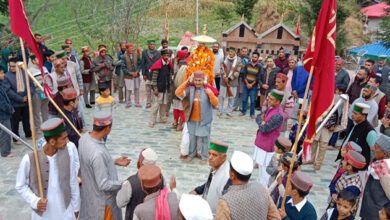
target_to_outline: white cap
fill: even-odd
[[[213,218],[212,212],[208,202],[199,196],[198,195],[182,194],[179,204],[179,208],[182,214],[186,220],[212,220]]]
[[[147,148],[142,151],[141,152],[143,159],[142,158],[142,163],[143,165],[150,164],[156,164],[158,157],[155,151],[150,148]]]
[[[247,154],[243,152],[239,151],[234,151],[232,156],[231,159],[231,164],[234,170],[238,172],[239,174],[244,175],[248,175],[252,173],[253,169],[253,161],[251,157]]]

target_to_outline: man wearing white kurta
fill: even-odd
[[[80,198],[79,185],[77,180],[77,176],[79,169],[79,158],[74,144],[68,140],[67,134],[63,120],[58,118],[52,118],[43,123],[41,128],[47,142],[38,152],[39,161],[41,172],[44,200],[40,199],[39,194],[39,190],[37,178],[37,174],[33,152],[25,155],[21,161],[16,180],[16,189],[33,210],[30,218],[34,220],[52,219],[75,220],[78,215],[80,204]]]
[[[227,156],[226,153],[228,149],[228,145],[214,141],[210,141],[209,150],[209,164],[212,168],[206,183],[202,185],[197,187],[190,193],[197,195],[201,195],[209,204],[213,214],[215,216],[218,201],[228,189],[231,184],[231,180],[229,179],[229,175],[230,163],[226,159]]]

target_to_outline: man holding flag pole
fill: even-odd
[[[322,7],[317,20],[317,23],[313,31],[307,51],[303,61],[304,68],[311,73],[307,82],[302,108],[306,108],[308,90],[310,85],[311,79],[314,76],[312,99],[310,105],[308,129],[306,138],[303,149],[303,160],[306,161],[310,159],[311,153],[311,146],[310,144],[315,135],[316,125],[328,113],[332,106],[334,96],[328,94],[334,94],[335,80],[334,74],[335,64],[336,24],[336,17],[337,7],[336,0],[324,0]],[[291,213],[286,212],[286,207],[289,205],[297,205],[296,201],[290,199],[286,204],[286,199],[287,193],[292,190],[286,190],[280,207],[281,207],[280,213],[291,218]],[[292,149],[293,155],[287,182],[287,188],[291,188],[291,176],[297,147],[298,139],[296,139]],[[302,121],[303,112],[302,110],[299,116],[298,129],[297,133],[300,132]],[[303,201],[307,202],[307,200],[301,200]],[[293,219],[296,219],[296,215]]]

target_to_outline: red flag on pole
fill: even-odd
[[[300,14],[297,19],[297,25],[295,35],[299,36],[300,34],[300,22],[301,18],[300,20]]]
[[[9,13],[11,24],[11,31],[16,35],[23,39],[29,46],[39,61],[40,70],[44,79],[43,62],[43,57],[33,35],[29,24],[25,7],[23,0],[9,0]],[[44,83],[44,92],[47,97],[52,97],[50,89],[46,83]]]
[[[315,28],[312,34],[308,48],[304,58],[303,59],[303,64],[305,69],[312,72],[314,78],[311,103],[309,123],[308,126],[307,134],[303,149],[303,160],[305,161],[310,160],[311,152],[311,141],[315,134],[316,126],[329,111],[333,104],[335,85],[335,78],[334,74],[335,66],[335,54],[336,32],[336,13],[337,11],[336,0],[324,0],[321,10],[319,14]]]
[[[166,35],[165,36],[165,40],[168,40],[169,38],[169,28],[168,15],[166,11],[165,27]]]

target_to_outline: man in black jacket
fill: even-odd
[[[150,108],[151,106],[153,89],[152,91],[152,75],[149,71],[150,68],[161,56],[160,52],[155,49],[155,40],[148,40],[148,49],[145,49],[142,53],[142,58],[141,63],[143,78],[145,82],[146,100],[146,108]]]

